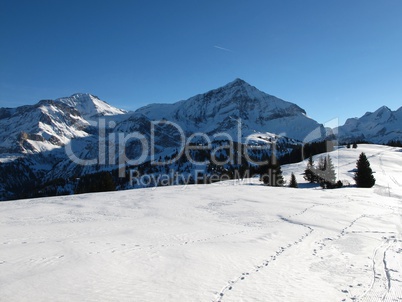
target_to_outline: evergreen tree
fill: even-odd
[[[353,143],[353,146],[352,146],[355,150],[357,147],[357,143]]]
[[[283,186],[285,182],[282,173],[281,167],[278,163],[277,165],[273,167],[273,171],[274,179],[273,186]]]
[[[316,170],[315,169],[316,175],[316,182],[318,183],[322,182],[321,181],[325,176],[326,167],[327,163],[326,162],[326,158],[321,156],[319,159],[318,166]]]
[[[281,167],[279,162],[276,157],[274,153],[272,153],[270,161],[270,166],[269,170],[271,177],[271,186],[283,186],[284,182],[284,179],[282,173]]]
[[[356,164],[357,168],[357,172],[355,174],[354,179],[356,183],[357,187],[370,188],[374,186],[376,180],[375,179],[369,162],[364,152],[363,151],[360,155],[358,160]]]
[[[335,184],[336,182],[336,174],[334,165],[332,161],[332,159],[329,154],[327,157],[327,166],[326,181],[327,181],[332,184]]]
[[[349,142],[347,145],[348,150],[349,149],[350,149],[351,146]]]
[[[116,186],[110,173],[105,171],[86,175],[79,179],[79,182],[75,193],[80,194],[80,193],[99,192],[114,191],[116,190]]]
[[[327,166],[327,157],[325,157],[321,156],[319,160],[318,169],[320,171],[325,171]]]
[[[320,186],[324,188],[335,188],[336,186],[336,175],[334,166],[331,158],[328,154],[325,158],[321,158],[319,168],[318,178]]]
[[[257,174],[261,175],[260,176],[260,182],[261,180],[264,184],[268,185],[269,181],[268,172],[269,168],[269,164],[265,164],[261,165],[256,168]]]
[[[395,147],[402,147],[402,142],[399,140],[393,140],[389,141],[386,145],[392,146]]]
[[[295,176],[293,172],[291,175],[291,177],[289,187],[296,188],[298,188],[298,184]]]
[[[283,186],[284,182],[281,167],[274,153],[272,153],[268,166],[264,166],[265,169],[262,172],[260,180],[262,180],[263,181],[265,185],[272,186]]]
[[[307,165],[307,166],[304,172],[304,179],[312,183],[316,182],[317,178],[313,159],[311,154],[310,156]]]

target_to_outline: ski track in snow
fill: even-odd
[[[372,281],[367,291],[361,296],[357,298],[357,301],[365,302],[386,301],[388,302],[401,301],[402,295],[402,291],[400,286],[393,286],[397,282],[401,284],[402,280],[392,279],[390,271],[387,264],[387,253],[391,247],[396,247],[396,243],[398,242],[394,235],[389,238],[383,237],[383,241],[381,243],[374,251],[372,258],[372,272],[373,276]],[[395,287],[395,291],[393,290]]]

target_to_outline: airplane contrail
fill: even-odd
[[[216,48],[220,50],[231,52],[233,52],[232,50],[216,45],[214,45],[214,48]]]

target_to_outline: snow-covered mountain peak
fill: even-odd
[[[200,95],[206,95],[210,96],[215,95],[218,97],[218,101],[222,101],[229,98],[245,98],[253,100],[257,100],[268,97],[274,97],[270,95],[261,91],[240,78],[236,78],[235,80],[219,88],[210,91],[206,93]]]
[[[374,116],[375,115],[377,119],[388,118],[392,114],[392,110],[386,106],[382,106],[374,112]]]
[[[223,86],[181,101],[173,104],[154,104],[138,109],[136,112],[144,115],[153,120],[167,119],[180,125],[189,132],[197,132],[212,133],[229,132],[237,128],[235,122],[241,120],[245,135],[257,132],[265,133],[270,132],[284,135],[298,140],[302,140],[308,136],[313,130],[318,128],[323,136],[325,131],[321,125],[306,116],[306,112],[296,104],[288,102],[263,92],[241,79],[238,78],[233,81]]]
[[[388,107],[384,105],[385,106],[382,106],[378,109],[374,112],[377,112],[390,111],[392,110]]]
[[[56,99],[55,101],[63,103],[78,110],[84,118],[89,119],[96,117],[102,116],[117,115],[126,113],[125,111],[112,106],[98,98],[98,97],[91,94],[85,93],[76,93],[68,97],[64,97]]]
[[[239,78],[236,78],[234,81],[230,82],[224,86],[223,87],[223,88],[228,87],[233,87],[250,86],[251,88],[251,85],[247,83],[247,82]]]

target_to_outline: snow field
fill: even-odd
[[[402,242],[401,229],[402,199],[401,174],[402,152],[397,148],[361,144],[357,149],[340,149],[330,155],[337,158],[339,178],[350,182],[359,152],[366,151],[377,180],[376,186],[370,189],[347,188],[332,190],[323,190],[303,183],[302,174],[306,163],[283,167],[286,181],[294,171],[301,189],[264,187],[255,179],[240,181],[230,181],[208,185],[181,186],[4,202],[0,203],[0,301],[298,301],[402,301]]]

